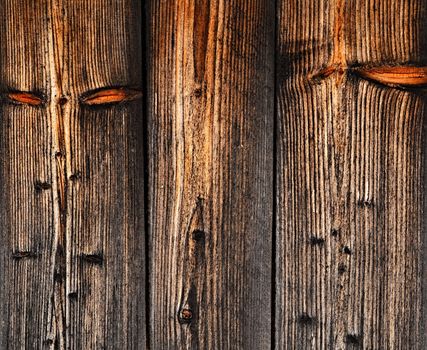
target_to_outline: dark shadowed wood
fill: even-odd
[[[423,91],[426,81],[426,48],[427,34],[425,30],[426,5],[424,0],[382,0],[286,1],[278,1],[277,62],[277,95],[276,102],[278,114],[277,163],[277,214],[276,347],[280,349],[336,349],[353,348],[376,349],[420,349],[425,329],[421,324],[422,299],[422,242],[425,232],[423,226],[423,184],[425,180],[425,133],[426,99]]]
[[[273,114],[273,60],[274,2],[262,0],[222,1],[153,1],[148,1],[148,106],[149,196],[150,308],[151,345],[153,349],[269,349],[271,340],[271,285]]]
[[[141,63],[141,8],[138,0],[75,0],[30,1],[6,0],[0,3],[0,84],[2,96],[0,110],[0,175],[1,260],[0,281],[0,348],[5,349],[30,349],[53,348],[82,349],[140,349],[145,347],[145,291],[142,144]]]

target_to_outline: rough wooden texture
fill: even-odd
[[[271,341],[271,287],[273,123],[274,4],[264,0],[243,0],[151,1],[147,6],[148,44],[147,55],[148,69],[148,147],[149,177],[150,331],[152,349],[268,349]]]
[[[0,321],[0,348],[5,349],[39,349],[43,348],[92,349],[142,349],[145,344],[145,294],[142,132],[142,107],[139,90],[141,86],[141,8],[138,0],[75,0],[28,1],[22,0],[5,0],[0,2],[0,84],[2,96],[0,110],[1,193],[0,214],[1,222]]]
[[[425,134],[426,98],[421,89],[426,75],[414,76],[412,65],[426,66],[426,5],[424,0],[382,0],[286,1],[278,1],[277,60],[277,90],[276,101],[278,121],[277,154],[277,249],[275,346],[279,349],[422,349],[421,341],[426,329],[421,323],[422,299],[422,240],[426,233],[423,221],[423,185],[425,178]],[[372,74],[372,66],[380,67]]]

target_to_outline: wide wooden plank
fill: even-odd
[[[335,349],[354,348],[377,349],[421,349],[425,329],[422,324],[422,243],[425,232],[423,192],[425,185],[425,128],[426,104],[425,95],[419,93],[426,70],[411,67],[426,65],[425,1],[383,0],[378,1],[352,0],[306,1],[279,1],[277,41],[277,94],[276,101],[278,118],[277,161],[277,251],[275,344],[278,349]]]
[[[150,336],[152,349],[242,349],[270,349],[271,335],[271,274],[273,159],[273,70],[274,4],[269,0],[240,0],[148,1],[147,13],[148,41],[148,123],[150,295]]]
[[[0,3],[0,82],[2,97],[0,117],[1,149],[0,182],[2,201],[0,205],[1,228],[0,309],[0,344],[2,349],[35,348],[99,349],[140,349],[145,347],[145,279],[143,154],[141,84],[141,8],[138,0],[50,0],[34,1],[6,0]]]

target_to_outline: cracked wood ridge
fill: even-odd
[[[5,0],[0,7],[0,87],[2,96],[0,109],[1,157],[1,231],[0,317],[0,345],[2,349],[35,348],[76,349],[121,348],[137,349],[145,342],[145,293],[144,228],[142,168],[141,63],[141,12],[139,0],[96,0],[92,1],[50,0],[37,1]]]
[[[423,216],[426,149],[425,133],[427,66],[426,4],[424,0],[322,0],[284,1],[278,1],[278,17],[276,77],[277,85],[276,103],[278,128],[277,149],[277,183],[276,192],[277,214],[276,303],[275,346],[281,349],[421,349],[425,332],[421,308],[426,305],[422,285],[425,278],[422,269],[423,243],[426,222]]]

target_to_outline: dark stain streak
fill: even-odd
[[[16,251],[12,253],[11,257],[13,260],[32,259],[37,258],[40,254],[36,252],[30,251]]]
[[[86,175],[86,180],[89,180],[90,178],[90,171],[91,167],[90,162],[90,158],[87,154],[86,156],[86,167],[85,171]]]
[[[82,253],[80,256],[82,261],[92,264],[97,265],[102,265],[104,259],[102,254],[101,253],[89,254]]]
[[[200,83],[203,81],[205,70],[205,64],[208,40],[208,36],[210,13],[210,0],[195,0],[195,6],[194,10],[195,14],[194,19],[193,42],[194,51],[193,52],[194,63],[195,79],[196,82]]]
[[[53,277],[54,281],[60,283],[63,281],[64,276],[62,272],[61,272],[59,268],[55,269]]]

